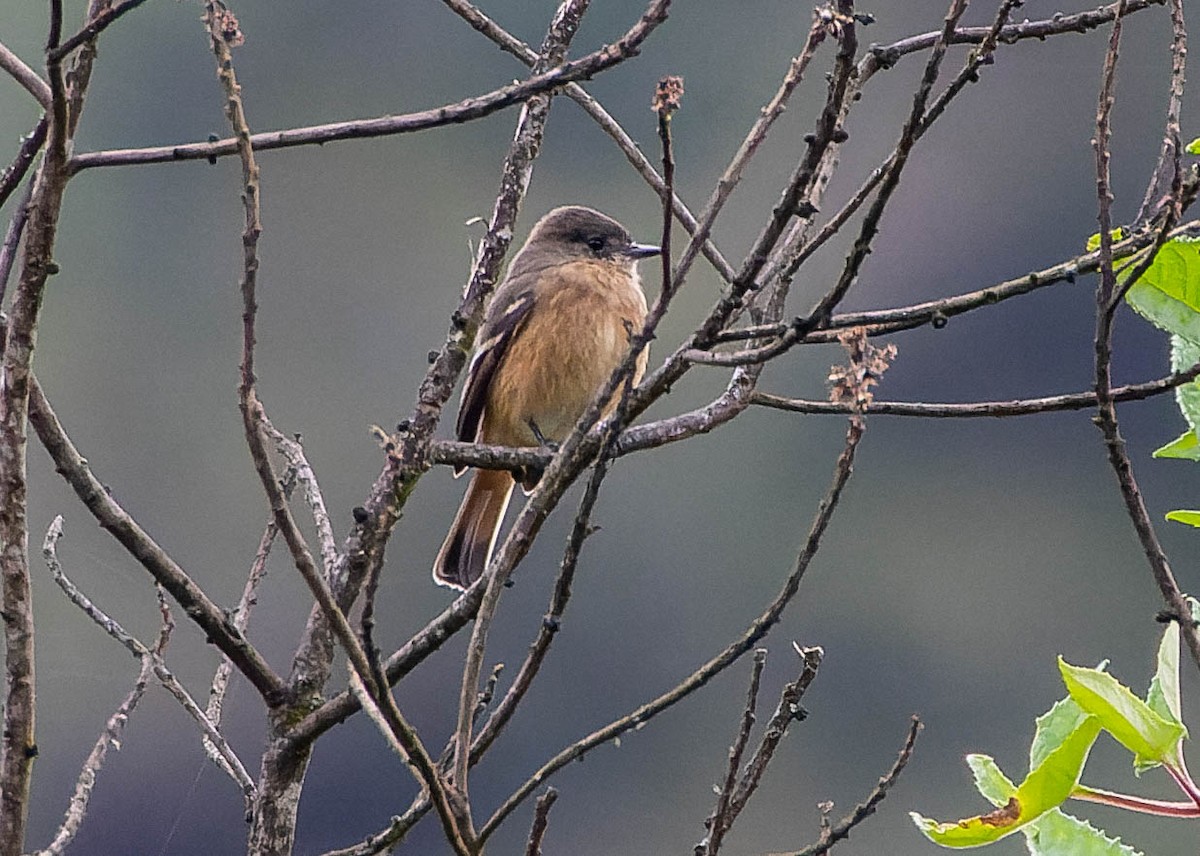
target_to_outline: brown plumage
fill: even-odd
[[[559,442],[567,436],[594,396],[629,351],[629,332],[641,328],[647,308],[636,270],[636,260],[659,253],[658,247],[635,244],[620,223],[590,208],[571,206],[556,209],[541,218],[511,264],[506,278],[495,293],[477,337],[477,344],[464,387],[457,425],[458,440],[509,446],[538,446],[541,440]],[[476,470],[434,566],[434,580],[454,588],[466,588],[485,572],[515,481],[507,471]],[[641,352],[633,381],[641,379],[648,354]],[[522,480],[526,491],[535,486],[536,475]]]

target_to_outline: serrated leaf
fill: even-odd
[[[1165,516],[1167,520],[1183,523],[1191,526],[1200,528],[1200,511],[1192,510],[1175,510],[1167,513]]]
[[[1086,758],[1100,730],[1099,719],[1090,715],[1043,760],[1015,790],[1003,806],[988,814],[948,823],[940,823],[913,812],[910,816],[920,831],[937,844],[953,848],[975,847],[1002,839],[1016,832],[1063,803],[1077,785]],[[988,776],[989,789],[1001,781]],[[991,797],[999,797],[1004,791],[992,790]]]
[[[1157,713],[1109,674],[1093,669],[1072,666],[1060,657],[1059,668],[1070,695],[1085,711],[1096,716],[1104,728],[1120,743],[1135,754],[1135,767],[1142,769],[1176,758],[1179,744],[1187,732],[1182,724],[1167,719]]]
[[[1048,712],[1037,718],[1035,735],[1030,748],[1030,769],[1036,769],[1054,749],[1061,745],[1063,741],[1073,733],[1089,715],[1072,698],[1068,697],[1056,703]]]
[[[1087,238],[1086,247],[1087,252],[1094,252],[1100,248],[1100,233],[1095,233]],[[1110,233],[1113,244],[1123,240],[1124,236],[1122,228],[1115,228]]]
[[[1200,429],[1200,384],[1196,380],[1176,387],[1175,394],[1177,403],[1194,434]],[[1185,371],[1200,363],[1200,345],[1174,334],[1171,338],[1171,366],[1173,371]]]
[[[1181,724],[1181,702],[1179,680],[1180,631],[1177,622],[1171,622],[1166,625],[1156,658],[1156,673],[1151,682],[1146,700],[1149,707],[1165,719]]]
[[[1141,852],[1117,839],[1110,838],[1086,822],[1056,809],[1045,814],[1025,830],[1027,847],[1031,856],[1111,856],[1145,856]]]
[[[1016,792],[1017,787],[1000,769],[992,757],[983,754],[973,753],[966,756],[966,763],[972,772],[977,789],[989,802],[998,807],[1006,805]]]
[[[1189,154],[1200,155],[1200,138],[1197,138],[1186,146],[1186,150]]]
[[[1188,430],[1177,439],[1157,449],[1152,453],[1152,457],[1157,458],[1183,459],[1196,461],[1200,461],[1200,443],[1193,430]]]
[[[1163,245],[1156,255],[1154,261],[1138,281],[1129,288],[1125,299],[1132,308],[1156,326],[1196,343],[1200,343],[1200,243],[1180,240],[1173,240]]]

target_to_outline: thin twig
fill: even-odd
[[[253,609],[257,602],[257,591],[267,572],[266,566],[270,550],[279,531],[273,518],[267,522],[237,605],[232,612],[232,623],[237,632],[244,633],[248,625]],[[233,671],[233,665],[228,657],[223,657],[210,684],[208,700],[205,711],[206,716],[218,727],[223,714],[223,706]],[[290,498],[295,485],[295,475],[293,470],[289,470],[282,479],[282,487],[286,497]],[[206,740],[205,747],[211,756],[213,749]]]
[[[63,821],[51,842],[43,849],[36,852],[35,856],[60,856],[75,838],[85,819],[93,790],[110,748],[119,748],[125,726],[145,692],[154,669],[153,657],[142,656],[138,675],[130,691],[106,724],[83,765]],[[159,640],[152,651],[161,657],[173,626],[163,596],[162,588],[158,588],[163,617]],[[52,522],[43,542],[43,553],[57,562],[54,543],[61,535],[61,515]],[[214,758],[214,762],[220,765],[225,761]]]
[[[899,416],[933,418],[963,418],[1020,416],[1062,411],[1086,409],[1097,406],[1097,395],[1094,390],[1032,399],[946,404],[937,403],[876,401],[867,406],[866,413]],[[1170,391],[1200,378],[1200,364],[1154,381],[1115,387],[1111,390],[1114,401],[1129,401],[1142,400]],[[788,398],[756,391],[752,395],[752,404],[799,413],[820,414],[837,414],[849,412],[850,406],[831,402]]]
[[[863,802],[855,806],[852,812],[838,822],[831,825],[823,825],[820,839],[812,845],[789,854],[772,854],[772,856],[823,856],[838,842],[846,839],[854,828],[872,814],[895,784],[911,757],[916,739],[923,727],[918,717],[913,715],[905,741],[893,766]]]
[[[0,176],[0,207],[4,204],[19,185],[33,163],[37,153],[45,142],[48,134],[49,122],[48,116],[44,114],[30,132],[21,138],[21,143],[17,155]]]
[[[26,187],[14,210],[4,237],[3,243],[0,247],[0,304],[2,304],[7,291],[7,287],[23,232],[28,222],[29,206],[34,188],[34,181],[27,182]]]
[[[180,704],[198,726],[203,734],[217,749],[216,764],[232,778],[242,791],[248,813],[257,797],[257,788],[240,760],[223,736],[206,716],[188,692],[169,670],[161,656],[127,632],[121,625],[93,603],[65,574],[56,554],[57,542],[62,534],[62,517],[57,516],[48,530],[43,547],[43,555],[56,583],[72,603],[78,606],[93,621],[137,658],[151,661],[155,675],[161,684]]]
[[[86,26],[62,42],[62,44],[48,51],[48,58],[54,61],[60,61],[65,58],[73,51],[86,43],[94,40],[99,34],[123,15],[143,4],[147,0],[125,0],[110,6],[91,18]]]
[[[746,702],[735,739],[729,750],[726,773],[718,792],[718,797],[715,807],[704,823],[709,832],[704,840],[694,848],[695,856],[717,856],[725,834],[731,828],[736,816],[731,810],[730,803],[738,784],[738,775],[744,753],[756,718],[755,714],[762,672],[765,665],[767,652],[766,648],[757,648],[754,653]]]

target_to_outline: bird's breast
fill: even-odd
[[[537,441],[528,425],[532,420],[546,439],[559,441],[567,436],[600,387],[606,382],[628,351],[631,335],[639,330],[647,313],[645,297],[635,277],[621,264],[585,260],[558,267],[545,273],[535,288],[536,302],[519,333],[515,336],[494,381],[487,405],[492,417],[487,420],[494,431],[508,435],[487,437],[487,441],[516,445],[533,445]],[[638,379],[644,369],[646,356],[643,352],[636,374]]]

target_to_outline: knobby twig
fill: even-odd
[[[1098,396],[1092,391],[1021,400],[942,404],[938,403],[876,401],[867,406],[867,412],[873,414],[933,418],[966,418],[989,417],[995,418],[1087,409],[1097,405]],[[1154,381],[1111,388],[1113,401],[1128,401],[1143,400],[1172,390],[1196,380],[1200,375],[1200,363],[1185,371],[1177,372]],[[799,413],[824,414],[847,413],[850,406],[832,402],[788,398],[756,391],[752,395],[751,402],[757,405]]]
[[[806,714],[799,702],[816,676],[824,655],[821,647],[801,647],[793,642],[793,647],[802,660],[801,672],[797,679],[785,685],[781,693],[781,698],[764,731],[760,742],[739,781],[737,788],[730,801],[731,821],[742,811],[757,788],[778,746],[786,735],[790,722],[804,719]]]
[[[549,811],[559,795],[554,788],[548,788],[544,794],[537,800],[534,817],[526,849],[526,856],[542,856],[542,841],[547,830]]]
[[[98,13],[91,16],[88,24],[79,31],[66,39],[59,45],[47,51],[48,58],[53,61],[60,61],[64,59],[73,51],[86,43],[94,41],[99,34],[123,15],[143,4],[147,0],[124,0],[108,6]]]
[[[253,609],[257,602],[257,591],[267,571],[266,566],[271,548],[279,530],[272,517],[265,526],[238,603],[232,612],[232,624],[239,633],[244,633],[248,625]],[[205,714],[218,727],[222,717],[224,701],[227,693],[234,666],[228,657],[223,657],[211,682]],[[281,481],[285,497],[290,498],[295,486],[295,471],[290,468]],[[205,748],[211,757],[214,750],[210,743],[205,740]]]

